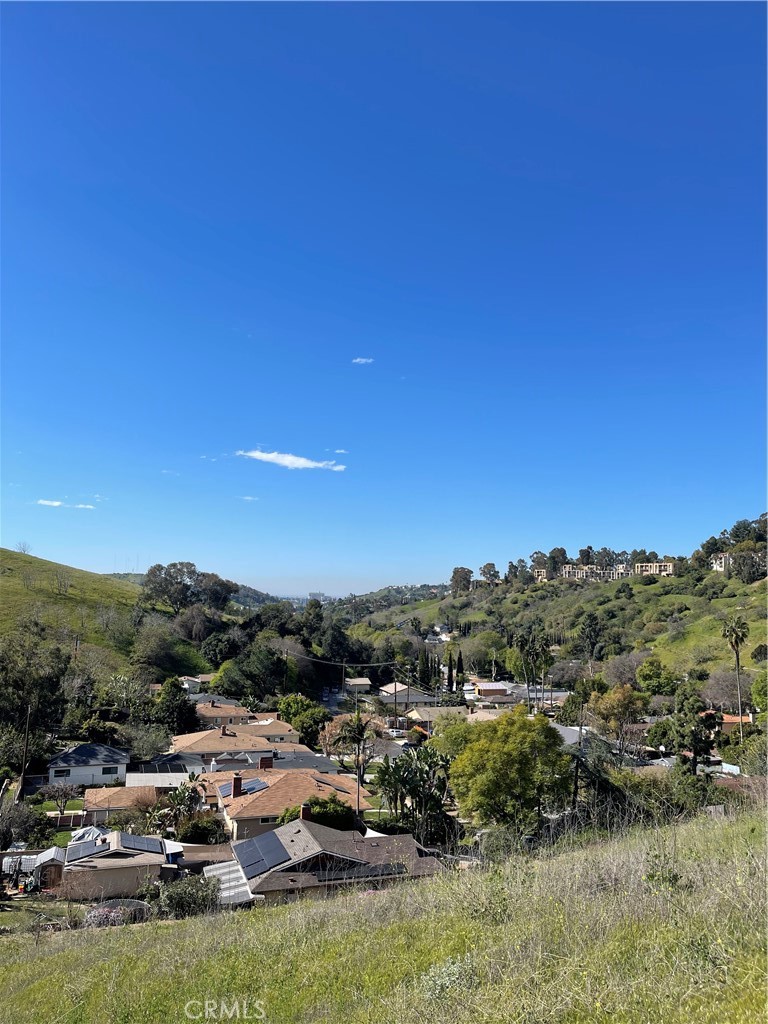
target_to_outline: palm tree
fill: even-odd
[[[357,779],[357,813],[359,818],[360,788],[363,782],[364,764],[362,753],[366,743],[373,739],[376,734],[372,726],[372,719],[364,719],[358,711],[343,723],[333,744],[335,748],[353,749],[355,753],[355,767]]]
[[[749,626],[742,616],[732,615],[724,624],[722,630],[722,637],[726,639],[735,655],[739,725],[740,743],[743,743],[742,700],[740,680],[740,651],[749,635]]]

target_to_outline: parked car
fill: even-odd
[[[391,737],[396,738],[403,738],[406,734],[405,730],[392,728],[386,730],[387,734]]]

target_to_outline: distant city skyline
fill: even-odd
[[[183,560],[271,593],[360,593],[391,584],[445,582],[454,565],[498,564],[557,546],[647,547],[663,554],[686,553],[740,517],[756,518],[765,507],[766,109],[765,6],[692,2],[685,4],[6,4],[3,12],[2,543],[11,548],[23,538],[38,556],[103,573]]]

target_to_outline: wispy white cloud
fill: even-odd
[[[50,507],[60,507],[78,509],[87,509],[91,510],[95,508],[95,505],[81,503],[75,504],[68,504],[60,500],[37,499],[36,504],[38,505]]]
[[[176,471],[171,470],[167,469],[163,469],[159,472],[164,475],[169,475],[178,477],[180,474]]]
[[[361,357],[357,357],[352,360],[352,364],[363,365],[370,364],[374,362],[374,358]]]
[[[266,452],[258,450],[245,451],[241,450],[234,454],[264,462],[275,464],[291,470],[300,469],[323,469],[339,472],[346,470],[346,466],[338,463],[334,460],[317,461],[287,453],[274,452]]]
[[[344,449],[335,449],[333,454],[349,454],[348,450]]]
[[[245,501],[246,502],[254,502],[259,500],[259,498],[257,497],[247,495],[245,496],[240,496],[241,500]]]

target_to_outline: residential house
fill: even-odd
[[[440,698],[438,695],[426,693],[415,686],[411,686],[400,682],[394,682],[380,688],[379,695],[380,700],[387,706],[398,706],[402,708],[407,706],[436,704]]]
[[[511,695],[511,687],[507,684],[501,681],[494,681],[478,680],[474,682],[475,696],[477,700],[486,701],[492,701],[497,698],[509,698]]]
[[[327,798],[333,794],[351,807],[356,807],[357,791],[356,778],[348,775],[324,775],[306,770],[281,770],[276,769],[207,775],[201,780],[205,788],[205,800],[221,814],[233,840],[240,840],[271,831],[276,827],[278,818],[285,810],[305,803],[312,797]],[[361,787],[360,792],[360,811],[370,810],[371,806],[366,799],[370,794]]]
[[[434,724],[438,718],[453,718],[457,720],[466,719],[469,715],[469,709],[465,706],[433,706],[429,707],[418,707],[410,709],[406,714],[409,724],[423,728],[428,736],[432,735]]]
[[[222,725],[243,725],[257,720],[257,716],[241,705],[216,698],[212,698],[209,702],[197,702],[195,710],[199,719],[204,727],[218,727]]]
[[[275,744],[288,743],[297,743],[301,740],[298,731],[288,723],[272,717],[253,719],[254,720],[239,727],[240,732],[245,735],[262,738],[268,742]]]
[[[190,754],[199,755],[206,763],[226,755],[241,754],[245,760],[262,759],[272,761],[273,742],[271,738],[248,732],[246,726],[232,727],[223,725],[218,729],[205,730],[172,737],[172,753],[184,756]]]
[[[106,784],[118,780],[125,781],[126,769],[130,759],[127,752],[100,743],[81,743],[57,755],[48,762],[49,783],[64,782],[75,785],[92,786],[98,784]]]
[[[548,578],[548,572],[546,568],[533,568],[532,571],[534,578],[535,583],[539,583],[546,582]]]
[[[121,832],[112,832],[98,839],[71,844],[67,847],[62,877],[62,885],[69,897],[77,899],[102,899],[133,896],[146,880],[174,880],[180,874],[165,840],[159,838],[139,836]],[[181,849],[180,844],[170,844]]]
[[[220,899],[223,904],[236,905],[258,900],[270,903],[292,901],[305,894],[328,896],[349,885],[364,885],[368,888],[378,887],[404,879],[431,876],[444,869],[441,863],[410,835],[389,836],[331,829],[303,817],[269,833],[232,844],[236,862],[222,866],[214,865],[203,869],[206,876],[220,878]]]
[[[161,795],[153,785],[147,785],[130,787],[126,786],[119,787],[86,788],[83,800],[84,824],[100,825],[108,823],[111,816],[118,812],[131,811],[147,811],[157,803]]]
[[[370,692],[371,682],[367,677],[357,677],[344,680],[344,689],[347,694],[353,696]]]

